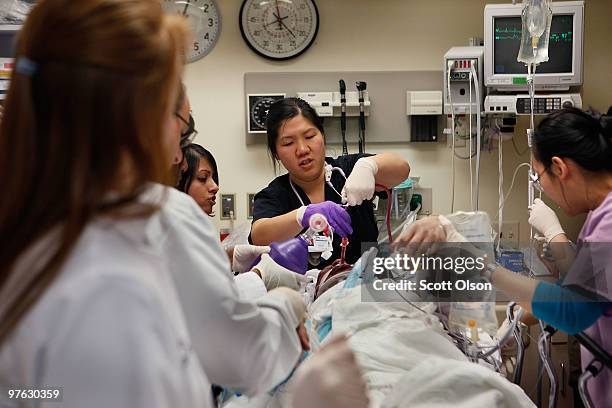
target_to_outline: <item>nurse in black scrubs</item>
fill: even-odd
[[[280,161],[289,172],[276,178],[255,196],[250,242],[257,245],[267,245],[294,237],[307,227],[309,216],[318,212],[325,215],[334,230],[333,255],[328,261],[322,261],[317,267],[321,268],[340,257],[341,236],[348,235],[349,241],[346,256],[346,262],[353,263],[361,256],[361,242],[376,242],[378,234],[372,201],[374,194],[383,190],[375,185],[382,185],[391,189],[408,177],[410,167],[405,159],[395,153],[367,154],[354,154],[333,158],[325,156],[325,141],[322,120],[308,103],[298,98],[285,98],[273,104],[268,113],[266,125],[269,151],[275,162]]]

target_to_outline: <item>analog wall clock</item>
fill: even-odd
[[[315,40],[318,31],[319,21],[318,10],[314,0],[244,0],[240,11],[239,22],[242,36],[251,49],[261,56],[276,60],[285,60],[298,56],[309,48]]]
[[[193,42],[187,51],[187,61],[192,62],[197,60],[208,54],[214,47],[217,41],[221,31],[221,18],[217,4],[215,0],[164,0],[162,3],[163,7],[166,12],[179,14],[185,17],[188,21],[193,33]]]

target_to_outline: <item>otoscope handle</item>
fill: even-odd
[[[344,132],[346,129],[346,85],[344,80],[340,78],[339,83],[340,94],[341,110],[342,115],[341,119],[341,123],[342,129]]]

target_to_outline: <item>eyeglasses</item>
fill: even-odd
[[[192,143],[196,136],[197,136],[198,132],[195,128],[195,122],[191,114],[189,116],[189,120],[187,120],[181,116],[178,112],[175,112],[176,117],[187,126],[187,130],[181,133],[180,138],[180,147],[182,148]]]

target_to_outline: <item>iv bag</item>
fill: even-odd
[[[477,322],[478,327],[492,336],[497,332],[498,324],[495,308],[496,291],[494,289],[487,291],[478,291],[478,301],[454,301],[450,303],[449,320],[449,325],[452,331],[462,331],[468,327],[468,323],[471,319]],[[486,212],[476,211],[478,212],[456,212],[445,217],[452,222],[456,230],[476,247],[486,252],[490,260],[494,258],[494,251],[492,233],[492,229],[489,216]]]
[[[550,31],[550,27],[552,19],[552,11],[550,7],[550,0],[524,0],[523,4],[522,19],[522,29],[520,49],[517,61],[522,62],[528,65],[533,64],[538,64],[548,61],[548,51]]]

